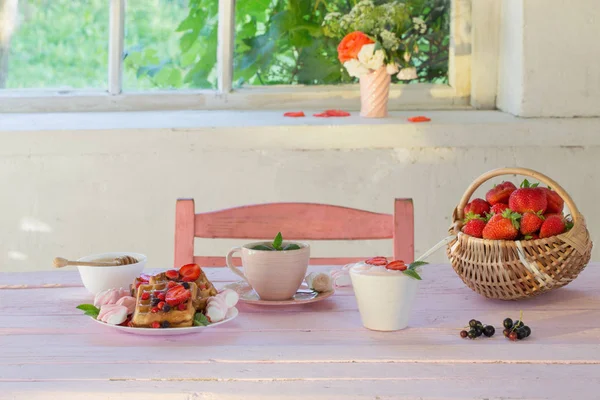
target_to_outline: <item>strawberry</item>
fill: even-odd
[[[483,231],[486,225],[485,219],[478,218],[474,218],[469,220],[462,228],[462,232],[468,235],[478,238],[483,238]]]
[[[183,311],[187,309],[187,305],[186,303],[182,303],[177,306],[177,308],[178,310]]]
[[[200,276],[201,275],[201,271],[200,267],[196,264],[186,264],[180,268],[179,273],[182,277],[183,278],[182,280],[186,282],[193,282],[197,280]]]
[[[176,306],[188,300],[191,296],[191,292],[183,287],[178,285],[168,290],[166,294],[165,299],[166,303],[170,305],[171,307]]]
[[[148,300],[150,297],[150,293],[146,292],[143,292],[141,296],[141,300]]]
[[[519,233],[519,222],[520,214],[514,212],[507,208],[502,214],[496,214],[489,220],[482,233],[484,239],[501,240],[512,240],[516,239]]]
[[[166,277],[171,280],[177,280],[179,277],[179,272],[176,270],[169,270],[165,272]]]
[[[160,328],[161,326],[161,324],[157,321],[153,321],[151,325],[151,327],[157,329],[155,328]]]
[[[545,192],[547,200],[547,206],[546,213],[557,213],[562,214],[564,206],[564,201],[559,194],[549,188],[540,188]]]
[[[513,183],[509,182],[503,182],[500,184],[495,186],[486,193],[486,201],[492,206],[496,204],[501,203],[507,204],[510,196],[517,188]]]
[[[508,204],[509,204],[509,208],[515,212],[523,214],[528,212],[535,213],[541,212],[543,214],[546,210],[548,204],[545,191],[541,188],[537,187],[538,184],[530,184],[528,180],[524,180],[519,189],[511,193]]]
[[[557,235],[564,233],[566,229],[566,225],[563,216],[559,214],[553,214],[548,216],[541,226],[539,236],[541,238],[545,238]]]
[[[464,214],[468,214],[472,212],[474,214],[478,215],[483,216],[490,211],[490,206],[484,199],[476,198],[467,204],[464,209]]]
[[[365,261],[366,264],[378,266],[384,266],[388,264],[387,258],[380,256],[376,257],[374,257],[369,259]]]
[[[544,217],[539,213],[533,213],[527,212],[522,215],[520,223],[520,230],[521,234],[525,235],[529,235],[534,233],[538,231],[542,225],[544,221]]]
[[[491,208],[491,213],[494,214],[502,214],[506,208],[507,209],[508,209],[508,205],[503,203],[496,203],[498,204],[494,204]]]
[[[396,260],[389,263],[385,266],[386,269],[393,270],[405,271],[408,267],[405,264],[403,260]]]
[[[177,283],[173,281],[169,281],[167,284],[167,288],[171,288],[179,285],[177,284],[179,283]]]

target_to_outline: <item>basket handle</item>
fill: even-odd
[[[514,167],[515,168],[501,168],[489,171],[483,174],[479,177],[468,187],[460,201],[455,214],[458,220],[462,221],[464,218],[463,210],[473,194],[481,185],[490,179],[498,176],[507,175],[520,175],[529,177],[537,180],[549,186],[560,195],[567,205],[573,218],[573,223],[577,223],[580,218],[580,214],[578,209],[569,194],[555,181],[543,174],[530,169]]]

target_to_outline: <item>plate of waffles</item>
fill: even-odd
[[[224,286],[224,289],[228,289],[236,292],[239,296],[239,302],[249,304],[271,306],[282,306],[297,305],[318,302],[326,299],[330,297],[334,294],[334,290],[331,290],[323,292],[318,292],[310,289],[306,283],[303,283],[292,298],[287,300],[262,300],[258,295],[246,281],[238,281]]]
[[[97,322],[114,329],[128,333],[153,336],[181,335],[198,332],[226,323],[237,317],[239,311],[235,308],[240,296],[234,291],[226,289],[218,292],[197,264],[188,264],[177,270],[173,269],[154,275],[142,275],[136,278],[129,289],[110,289],[99,293],[95,296],[93,304],[83,304],[77,307]]]
[[[110,328],[127,333],[148,336],[174,336],[198,333],[204,330],[229,322],[237,317],[239,313],[236,307],[233,308],[229,309],[224,320],[214,323],[210,323],[205,326],[193,326],[187,327],[167,328],[155,329],[148,327],[145,328],[141,327],[134,327],[118,325],[113,325],[91,318],[96,322]]]

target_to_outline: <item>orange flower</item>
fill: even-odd
[[[371,44],[375,42],[366,35],[360,31],[356,31],[349,34],[344,37],[340,43],[338,47],[338,58],[342,64],[349,60],[356,59],[363,45]]]

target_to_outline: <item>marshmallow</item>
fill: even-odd
[[[228,308],[232,308],[233,307],[238,303],[239,299],[239,294],[233,290],[231,289],[226,289],[222,291],[215,297],[219,297],[222,298],[225,302]]]
[[[127,318],[128,312],[127,307],[122,305],[112,304],[102,305],[97,319],[111,325],[118,325],[124,322]]]
[[[224,320],[229,308],[223,297],[214,296],[209,298],[205,312],[206,317],[208,318],[211,323],[218,322]]]
[[[124,296],[119,299],[115,304],[125,306],[127,309],[128,314],[132,314],[135,310],[136,302],[136,298],[135,298],[131,296]]]
[[[130,291],[126,289],[121,288],[119,289],[109,289],[96,294],[94,301],[94,306],[98,308],[104,305],[112,304],[116,304],[117,301],[122,297],[130,295]]]
[[[340,287],[351,286],[351,279],[349,273],[350,268],[361,263],[355,264],[348,264],[341,268],[331,271],[331,275],[333,282],[336,287]]]
[[[318,292],[325,292],[333,290],[333,283],[330,275],[326,273],[321,273],[313,272],[306,276],[305,280],[308,286],[312,289]]]

